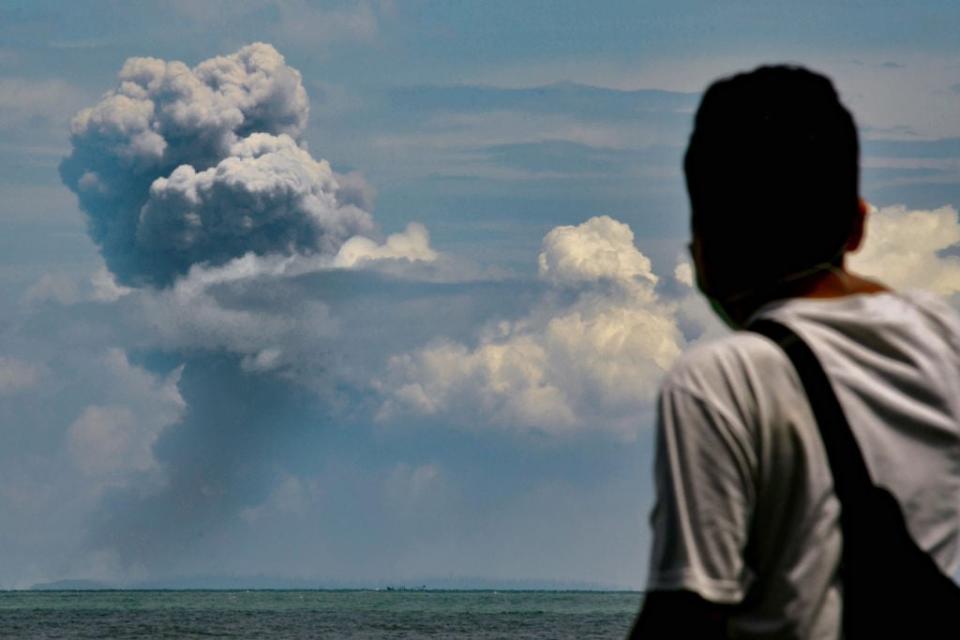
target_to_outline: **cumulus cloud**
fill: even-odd
[[[541,276],[556,285],[608,281],[614,286],[583,289],[572,303],[555,305],[546,299],[521,320],[500,322],[481,333],[474,347],[448,340],[440,340],[419,350],[390,358],[388,374],[376,383],[387,398],[378,414],[384,421],[404,413],[439,416],[462,424],[492,422],[503,428],[558,433],[601,429],[632,439],[644,422],[637,417],[649,409],[661,376],[680,353],[685,340],[677,326],[674,307],[657,297],[649,260],[635,247],[629,226],[607,217],[597,217],[577,226],[559,227],[546,234],[539,260]]]
[[[848,266],[853,272],[874,278],[896,289],[918,288],[927,290],[955,300],[960,290],[960,258],[955,251],[960,238],[960,221],[955,207],[946,206],[931,210],[913,210],[901,204],[879,208],[870,207],[864,241],[860,249],[848,255]],[[692,342],[715,339],[729,333],[729,329],[720,321],[704,297],[696,290],[693,266],[684,253],[678,256],[673,276],[675,282],[682,285],[675,298],[678,323],[685,336]]]
[[[606,279],[628,281],[640,278],[656,285],[657,277],[651,272],[651,261],[634,247],[634,235],[628,225],[606,216],[596,216],[577,226],[562,226],[552,229],[544,238],[542,251],[539,255],[538,264],[540,276],[554,283],[580,283]]]
[[[410,223],[403,232],[389,235],[383,244],[379,245],[371,239],[361,236],[355,236],[341,246],[334,260],[334,265],[340,267],[352,267],[360,264],[378,260],[398,260],[432,262],[437,259],[437,253],[430,247],[429,234],[425,227],[418,223]]]
[[[78,113],[71,123],[72,154],[60,164],[64,183],[77,194],[81,207],[88,214],[90,233],[121,285],[167,285],[195,264],[220,264],[251,251],[262,256],[272,253],[334,254],[346,238],[372,230],[370,214],[356,205],[364,201],[356,179],[348,178],[350,187],[338,198],[340,187],[328,163],[314,160],[300,144],[310,106],[298,71],[286,65],[282,56],[268,44],[254,43],[231,55],[206,60],[192,69],[181,62],[131,57],[119,72],[119,85],[97,104]]]
[[[674,278],[679,282],[689,287],[694,287],[694,273],[692,264],[686,261],[679,261],[675,267],[674,274]]]
[[[692,264],[680,255],[672,275],[672,295],[665,298],[654,288],[659,281],[648,258],[636,249],[630,227],[604,215],[575,226],[559,226],[546,234],[538,259],[539,275],[559,294],[543,300],[520,319],[492,324],[479,333],[473,343],[440,338],[417,350],[392,356],[386,373],[375,382],[385,398],[379,412],[380,420],[393,420],[402,415],[434,416],[439,420],[463,426],[491,424],[507,429],[530,430],[558,434],[591,429],[632,437],[643,422],[637,418],[650,408],[662,374],[688,343],[714,339],[730,332],[696,289]],[[872,210],[863,250],[850,256],[851,269],[883,280],[895,288],[919,287],[947,296],[960,292],[960,257],[943,253],[960,242],[960,223],[952,206],[924,212],[896,206]],[[559,292],[572,289],[576,296],[565,304]]]
[[[871,207],[862,248],[849,256],[849,264],[852,271],[875,277],[894,288],[923,288],[948,297],[960,292],[960,258],[956,255],[942,255],[941,251],[955,246],[960,240],[960,224],[956,208],[947,206],[932,210],[911,210],[902,205],[881,208]]]

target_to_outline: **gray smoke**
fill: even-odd
[[[121,284],[165,286],[196,264],[218,265],[245,254],[333,254],[348,237],[372,230],[372,219],[348,187],[344,195],[327,161],[313,159],[301,144],[310,106],[298,71],[286,65],[283,58],[270,44],[254,43],[231,55],[206,60],[192,69],[180,62],[146,58],[130,58],[119,73],[119,85],[94,106],[77,113],[71,124],[72,153],[60,165],[63,182],[76,194],[89,222],[89,229],[109,268]]]
[[[124,565],[161,573],[204,548],[248,506],[261,502],[283,465],[281,432],[291,436],[317,422],[322,410],[321,394],[306,381],[319,378],[325,363],[317,345],[329,323],[322,303],[289,295],[282,285],[265,286],[255,277],[260,271],[295,259],[307,264],[333,264],[344,241],[374,230],[370,209],[374,193],[359,174],[335,175],[327,161],[313,158],[302,143],[309,107],[300,76],[270,44],[257,43],[191,67],[146,57],[127,60],[119,74],[119,85],[71,121],[73,151],[60,165],[61,176],[88,217],[89,231],[118,283],[139,288],[124,293],[126,307],[148,327],[141,355],[161,371],[176,363],[184,414],[160,430],[145,459],[155,460],[162,483],[144,473],[106,491],[93,524],[91,547],[115,553]],[[287,353],[307,352],[308,367],[292,370]]]

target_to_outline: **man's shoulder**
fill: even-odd
[[[693,392],[716,388],[718,383],[737,384],[755,375],[782,369],[784,364],[789,362],[786,355],[772,340],[752,331],[740,330],[720,337],[694,343],[676,360],[665,376],[664,387],[681,387]]]

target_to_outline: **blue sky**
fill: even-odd
[[[642,588],[648,551],[653,400],[659,377],[685,347],[725,332],[691,287],[684,249],[688,214],[679,163],[700,93],[712,78],[768,62],[799,62],[831,75],[861,128],[864,196],[876,207],[867,246],[853,266],[898,286],[930,287],[955,301],[960,285],[956,207],[960,201],[960,8],[953,3],[617,2],[263,2],[82,3],[6,2],[0,6],[0,282],[0,485],[2,588],[73,578],[120,584],[186,584],[202,578],[287,579],[322,584],[544,584]],[[221,87],[236,80],[243,91],[227,95]]]

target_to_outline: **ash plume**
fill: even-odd
[[[97,104],[78,113],[71,122],[72,153],[59,166],[63,181],[75,194],[88,217],[89,233],[121,285],[165,287],[195,264],[219,265],[246,254],[334,254],[346,238],[372,230],[372,219],[350,185],[343,194],[329,163],[311,157],[301,140],[310,109],[299,71],[286,65],[284,59],[270,44],[254,43],[229,56],[214,57],[191,68],[181,62],[146,58],[129,58],[118,75],[119,84]]]
[[[359,174],[336,175],[327,161],[312,157],[302,139],[310,105],[299,75],[270,44],[254,43],[230,55],[213,58],[191,68],[181,62],[146,58],[131,58],[121,68],[118,85],[93,106],[78,112],[71,122],[72,153],[60,164],[61,179],[77,196],[91,235],[129,308],[142,310],[143,356],[177,364],[176,387],[183,400],[181,415],[150,435],[145,461],[105,491],[93,523],[91,547],[114,555],[122,565],[162,573],[205,553],[242,509],[263,500],[283,466],[278,435],[314,425],[320,412],[319,396],[293,374],[287,355],[306,351],[307,366],[323,369],[316,344],[329,322],[323,305],[311,299],[276,299],[279,290],[256,279],[270,266],[299,261],[308,265],[334,264],[347,239],[374,257],[383,251],[364,236],[375,229],[369,209],[374,194]],[[206,291],[220,285],[218,277],[252,282],[246,306],[227,308]],[[115,410],[113,432],[135,422],[132,411]],[[411,246],[421,253],[429,252],[424,231]],[[386,255],[403,255],[407,248],[400,233],[400,247],[386,248]]]

